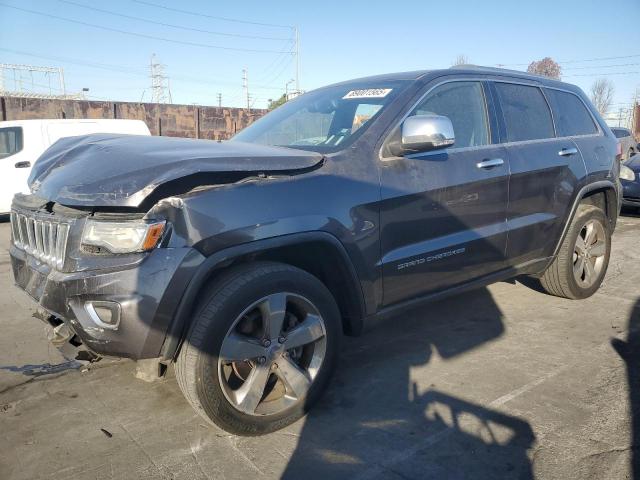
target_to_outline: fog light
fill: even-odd
[[[102,328],[114,330],[118,328],[120,320],[120,314],[121,308],[119,303],[108,301],[89,301],[85,303],[85,310],[93,322],[98,326]]]

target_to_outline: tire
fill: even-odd
[[[582,204],[578,209],[556,258],[544,273],[540,280],[542,287],[549,294],[570,299],[583,299],[591,296],[598,290],[605,276],[609,261],[611,248],[611,236],[609,224],[604,213],[600,208],[590,205]],[[597,242],[588,247],[589,252],[583,255],[576,252],[585,250],[579,242],[584,241],[588,226],[598,224],[600,227]],[[592,274],[588,275],[587,261],[593,267]],[[574,270],[583,274],[574,275]]]
[[[246,436],[262,435],[285,427],[304,416],[321,395],[329,381],[337,359],[341,334],[341,320],[339,310],[331,293],[318,279],[304,271],[288,265],[268,262],[259,262],[232,268],[206,290],[198,312],[194,319],[176,362],[176,375],[179,386],[188,402],[206,420],[230,433]],[[323,336],[304,346],[285,350],[292,341],[300,340],[293,331],[297,328]],[[269,334],[271,324],[276,325],[282,316],[282,325],[295,325],[288,331],[283,327],[277,338]],[[261,385],[263,380],[266,385],[260,395],[255,396],[256,388],[249,389],[253,394],[242,395],[244,385]],[[247,345],[251,346],[251,360],[236,359],[227,365],[226,358],[245,354]],[[301,382],[297,374],[294,382],[285,383],[284,379],[292,372],[296,374],[301,371],[310,383]],[[287,306],[282,310],[273,306],[279,302]],[[253,351],[265,347],[260,357]],[[256,397],[262,400],[254,406]],[[268,319],[278,317],[272,323]],[[278,390],[284,393],[278,398]],[[290,390],[296,394],[286,394]]]

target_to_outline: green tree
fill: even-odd
[[[275,100],[269,99],[268,108],[270,111],[282,105],[287,102],[286,94],[282,94],[282,96]]]

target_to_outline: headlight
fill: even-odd
[[[148,223],[141,221],[119,222],[88,220],[85,226],[82,239],[82,245],[85,246],[103,248],[109,252],[117,254],[139,252],[150,250],[156,247],[165,229],[165,221],[160,222]]]
[[[630,181],[634,181],[635,179],[635,172],[630,168],[624,165],[621,165],[620,170],[620,178],[624,180]]]

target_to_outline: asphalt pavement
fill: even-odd
[[[206,425],[181,396],[172,371],[160,382],[147,383],[134,379],[134,362],[123,360],[104,360],[87,367],[65,358],[45,340],[43,323],[33,317],[35,305],[13,285],[8,254],[8,224],[0,226],[0,479],[243,479],[252,478],[334,479],[435,479],[456,478],[622,479],[640,475],[640,217],[623,216],[614,235],[611,263],[602,289],[590,299],[575,302],[545,295],[519,282],[503,282],[416,309],[359,338],[345,340],[340,365],[329,392],[307,418],[279,432],[262,437],[239,438]]]

